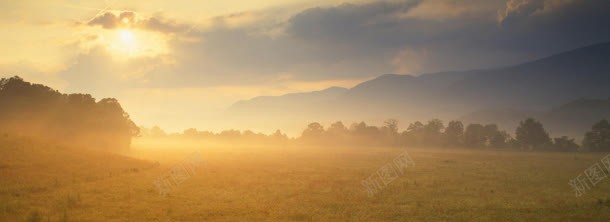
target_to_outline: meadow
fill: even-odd
[[[208,144],[193,142],[135,140],[131,150],[117,154],[52,145],[42,142],[3,139],[0,146],[0,221],[606,221],[610,220],[610,177],[603,180],[578,198],[567,182],[605,157],[608,153],[574,153],[509,151],[482,149],[347,147],[291,145],[281,146],[258,146],[251,144]],[[411,156],[415,164],[373,196],[369,196],[360,182],[405,151]],[[167,195],[160,195],[153,183],[177,164],[194,155],[199,155],[204,162],[192,175],[171,189]]]

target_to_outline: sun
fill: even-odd
[[[123,30],[119,31],[119,38],[124,45],[133,47],[135,44],[135,39],[134,34],[132,31],[128,30]]]
[[[99,37],[96,42],[102,45],[111,52],[114,58],[121,59],[128,59],[144,57],[152,57],[168,53],[167,44],[168,38],[162,34],[135,29],[114,29],[110,30],[101,30]]]

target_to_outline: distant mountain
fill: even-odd
[[[259,131],[269,131],[270,134],[274,129],[279,129],[292,133],[296,133],[306,122],[322,121],[324,117],[329,117],[330,107],[327,105],[337,100],[348,91],[348,89],[339,87],[333,87],[319,91],[299,93],[293,93],[280,96],[262,96],[247,100],[240,101],[229,107],[221,117],[226,127],[231,127],[238,126]]]
[[[299,110],[304,110],[314,106],[322,105],[326,102],[334,100],[348,91],[348,89],[339,87],[332,87],[324,90],[311,92],[286,94],[281,96],[264,96],[256,97],[252,99],[239,101],[231,106],[226,112],[237,114],[242,112],[249,113],[254,111],[273,112],[281,112],[285,109],[290,109],[296,112]]]
[[[593,124],[603,119],[607,119],[610,120],[610,98],[605,100],[589,99],[579,99],[557,107],[552,109],[543,116],[540,117],[541,121],[550,129],[551,133],[558,135],[571,135],[575,137],[579,137],[584,136],[584,132],[590,130]]]
[[[306,93],[292,94],[274,97],[260,97],[236,103],[229,109],[231,113],[245,113],[256,111],[258,120],[268,119],[282,122],[285,126],[292,122],[296,125],[305,123],[294,120],[328,121],[333,120],[372,121],[379,124],[384,118],[397,118],[403,121],[425,120],[430,118],[455,119],[477,112],[487,112],[495,118],[521,117],[534,113],[543,113],[564,103],[582,98],[597,99],[605,99],[610,97],[610,43],[603,43],[569,51],[534,61],[514,66],[490,69],[435,73],[416,76],[387,74],[372,80],[364,82],[346,91],[346,89]],[[503,110],[505,117],[498,117],[494,110]]]
[[[447,98],[462,103],[467,103],[472,105],[489,107],[506,106],[528,107],[544,109],[580,98],[593,98],[604,99],[610,96],[610,43],[603,43],[562,53],[557,55],[531,62],[511,67],[489,70],[467,77],[462,80],[451,85],[446,91]]]

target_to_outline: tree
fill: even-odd
[[[502,148],[507,147],[510,136],[507,132],[499,130],[498,126],[495,124],[488,124],[484,126],[484,128],[485,142],[486,146],[494,148]]]
[[[139,129],[124,110],[116,99],[110,98],[102,99],[97,102],[90,94],[63,94],[44,85],[26,82],[21,78],[17,76],[0,80],[0,120],[3,124],[1,130],[8,132],[34,137],[48,139],[59,142],[64,142],[70,145],[113,149],[129,147],[132,137],[139,135]]]
[[[394,146],[399,144],[398,135],[398,120],[394,119],[389,119],[385,121],[384,122],[384,126],[380,128],[381,133],[383,138],[382,138],[385,145],[389,145]]]
[[[221,131],[218,135],[220,138],[227,139],[237,139],[241,137],[242,135],[242,133],[238,130],[231,129],[229,130],[225,130]],[[250,133],[252,133],[251,131]]]
[[[406,131],[402,133],[402,137],[403,137],[405,141],[404,142],[406,145],[417,146],[423,145],[423,143],[424,125],[419,121],[410,124],[409,125]]]
[[[307,139],[321,139],[321,138],[324,133],[324,128],[321,124],[317,122],[312,122],[314,123],[310,123],[307,127],[302,133],[302,138]]]
[[[485,128],[483,125],[479,124],[470,124],[466,127],[466,131],[464,133],[464,145],[468,146],[469,147],[485,147],[486,145],[487,138],[486,137]]]
[[[441,120],[437,119],[433,119],[428,121],[428,122],[423,128],[424,136],[423,134],[424,140],[423,138],[425,146],[426,145],[437,146],[442,145],[442,141],[440,140],[442,137],[442,131],[444,128],[444,126]]]
[[[328,133],[332,136],[336,137],[337,136],[343,136],[348,133],[348,129],[345,126],[341,121],[337,121],[337,122],[331,124],[329,128],[327,129],[327,133]]]
[[[167,136],[167,133],[162,129],[158,126],[153,126],[149,131],[149,133],[151,137],[163,137]]]
[[[184,136],[189,137],[196,138],[199,134],[198,130],[195,128],[190,128],[185,130],[184,129],[183,134]]]
[[[566,136],[561,136],[563,137],[554,138],[554,141],[553,148],[558,151],[578,151],[579,147],[574,141],[574,139],[570,139]]]
[[[350,126],[350,136],[355,140],[351,141],[358,145],[381,145],[381,141],[379,139],[382,134],[381,133],[378,127],[374,126],[369,126],[363,122],[355,123]]]
[[[592,130],[586,133],[583,142],[583,147],[588,150],[593,151],[610,151],[610,123],[605,118],[592,126]]]
[[[464,127],[461,121],[450,121],[447,126],[444,132],[445,141],[446,145],[455,147],[456,146],[461,146],[463,142],[464,131]]]
[[[283,133],[278,129],[271,135],[271,139],[272,137],[276,142],[288,140],[288,139],[287,135]]]
[[[489,146],[495,148],[504,148],[509,147],[511,138],[509,134],[507,132],[498,130],[492,134],[490,138],[488,138],[489,142]]]
[[[420,121],[417,121],[408,125],[410,126],[407,128],[407,132],[417,132],[422,131],[424,126]]]
[[[551,139],[541,123],[532,118],[528,118],[527,120],[521,121],[519,125],[516,130],[516,139],[522,148],[529,150],[538,149],[543,149],[551,143]]]
[[[385,121],[384,122],[384,126],[389,132],[390,133],[394,135],[398,133],[398,125],[399,121],[395,119],[389,119]]]

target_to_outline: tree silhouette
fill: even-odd
[[[441,120],[437,119],[432,119],[423,127],[424,137],[424,142],[426,145],[437,146],[442,145],[442,141],[440,140],[444,126]]]
[[[333,136],[337,137],[341,137],[346,135],[348,133],[348,129],[345,126],[341,121],[337,121],[337,122],[331,124],[331,126],[327,129],[327,133],[328,133]]]
[[[26,136],[38,137],[83,146],[89,146],[112,149],[127,148],[130,144],[131,138],[139,134],[139,129],[132,121],[116,99],[108,98],[97,101],[89,94],[62,94],[44,85],[26,82],[21,77],[15,77],[0,79],[0,122],[4,123],[0,128],[0,130]]]
[[[503,148],[508,146],[508,142],[511,137],[510,136],[507,132],[499,130],[498,126],[495,124],[488,124],[484,126],[484,133],[486,142],[485,142],[488,147],[497,148]]]
[[[566,136],[561,136],[563,137],[554,138],[553,148],[558,151],[576,151],[579,149],[579,145],[574,142],[574,139],[571,139]]]
[[[610,124],[607,119],[603,119],[592,126],[592,130],[586,133],[583,142],[583,147],[591,151],[610,151]]]
[[[491,135],[489,139],[488,137],[489,142],[489,146],[493,148],[504,148],[509,147],[509,142],[511,138],[509,134],[507,132],[498,130],[492,134]]]
[[[307,127],[302,133],[302,137],[305,139],[321,139],[323,134],[324,134],[324,128],[321,124],[317,122],[312,122],[314,123],[310,123]]]
[[[407,145],[414,146],[420,146],[424,144],[423,139],[424,141],[424,126],[420,121],[416,121],[416,122],[409,124],[409,125],[406,131],[402,133],[402,136],[405,141],[403,142]]]
[[[483,125],[479,124],[470,124],[466,127],[466,131],[464,133],[464,144],[469,147],[474,147],[476,148],[485,147],[486,145],[487,138],[486,137],[485,127]]]
[[[551,142],[550,138],[548,134],[541,123],[532,118],[528,118],[527,120],[521,121],[519,125],[516,130],[516,141],[520,144],[522,148],[529,150],[538,149],[542,149],[549,145]]]
[[[283,141],[288,140],[288,139],[287,135],[283,133],[278,129],[270,136],[275,140],[278,141]]]
[[[398,134],[398,120],[394,119],[387,119],[389,120],[384,121],[384,127],[389,130],[387,131],[391,134],[394,135]]]
[[[444,133],[445,141],[446,145],[454,147],[456,146],[460,146],[463,144],[464,128],[463,123],[460,121],[450,121],[445,129]]]

